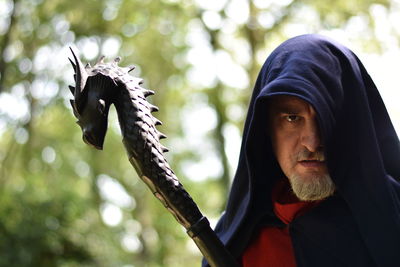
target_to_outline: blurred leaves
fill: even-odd
[[[67,59],[69,55],[68,45],[78,49],[83,62],[93,62],[102,54],[109,60],[118,55],[122,57],[121,66],[135,64],[138,68],[132,73],[145,79],[145,87],[157,91],[150,101],[160,107],[159,118],[165,124],[158,129],[170,137],[163,142],[171,151],[166,155],[177,175],[205,214],[214,222],[221,214],[239,153],[240,137],[249,96],[258,71],[269,52],[284,40],[295,35],[311,32],[330,33],[347,36],[367,51],[385,50],[388,38],[397,46],[400,32],[390,23],[383,29],[378,19],[385,17],[392,23],[400,9],[398,1],[341,0],[336,2],[299,0],[272,1],[254,0],[187,1],[173,0],[154,1],[92,0],[0,0],[0,131],[0,266],[195,266],[200,264],[201,256],[182,228],[153,196],[139,179],[128,161],[122,145],[115,110],[111,110],[109,128],[103,151],[94,151],[82,142],[79,127],[75,124],[69,104],[70,93],[67,86],[73,83],[72,70]]]

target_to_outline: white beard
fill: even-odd
[[[291,187],[294,193],[300,200],[305,201],[310,201],[321,200],[326,198],[334,194],[335,190],[335,185],[332,180],[329,174],[320,175],[310,176],[305,179],[298,175],[293,175],[287,178],[290,180]]]

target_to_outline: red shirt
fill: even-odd
[[[262,228],[257,238],[252,241],[247,248],[242,256],[242,263],[243,267],[295,267],[296,265],[292,244],[287,225],[296,217],[303,214],[310,209],[318,204],[320,202],[310,202],[300,201],[291,191],[289,183],[287,179],[279,180],[272,191],[272,199],[275,215],[286,224],[286,227],[268,227]]]

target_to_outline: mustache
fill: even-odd
[[[319,161],[325,161],[325,155],[323,151],[321,150],[319,150],[315,152],[311,152],[305,149],[306,150],[302,150],[295,155],[296,160],[299,161],[308,161],[312,160]]]

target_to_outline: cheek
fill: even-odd
[[[291,168],[293,164],[293,155],[295,154],[296,144],[296,138],[294,135],[279,133],[281,134],[275,134],[272,138],[272,142],[275,155],[283,171],[288,168]]]

